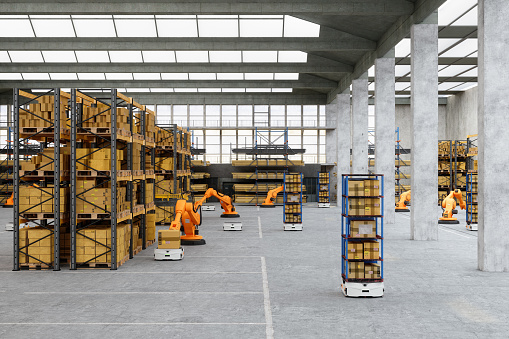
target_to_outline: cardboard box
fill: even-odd
[[[158,248],[161,249],[176,249],[180,248],[181,244],[180,237],[180,231],[178,230],[159,230],[158,233]]]
[[[379,196],[380,194],[380,184],[379,180],[364,180],[364,195],[367,196]]]
[[[365,266],[364,262],[346,262],[348,275],[348,279],[364,279],[365,267]]]
[[[369,215],[376,216],[381,215],[381,209],[380,198],[366,198],[365,201],[365,215]]]
[[[348,196],[364,196],[365,194],[364,181],[354,180],[349,180],[348,183]]]
[[[349,206],[348,215],[353,216],[364,216],[365,214],[365,205],[364,198],[349,198],[348,200]]]
[[[375,238],[376,236],[376,221],[374,220],[363,220],[361,221],[351,221],[350,224],[350,237],[359,238]]]
[[[364,259],[378,260],[380,257],[380,243],[376,241],[367,241],[363,243]]]
[[[372,263],[366,263],[364,266],[364,278],[367,279],[380,279],[381,277],[381,270],[380,265]]]
[[[351,260],[352,259],[364,259],[363,256],[363,243],[361,242],[349,242],[348,244],[347,259]]]

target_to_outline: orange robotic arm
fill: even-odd
[[[187,240],[187,244],[205,244],[203,237],[198,235],[197,225],[198,227],[201,223],[201,216],[194,207],[192,203],[188,202],[185,200],[178,200],[175,207],[175,219],[171,222],[170,229],[175,230],[180,230],[182,226],[185,235],[181,236],[181,241],[186,242]]]
[[[276,200],[277,194],[283,191],[284,187],[283,185],[281,186],[276,188],[269,191],[266,198],[263,203],[262,206],[269,207],[274,207],[274,201]]]
[[[401,208],[406,208],[407,202],[410,202],[411,200],[411,190],[405,192],[400,195],[400,200],[397,204],[396,202],[396,207]]]
[[[460,207],[462,210],[466,209],[466,204],[463,200],[461,191],[458,189],[455,190],[450,192],[450,193],[442,202],[442,208],[444,208],[443,217],[443,218],[448,219],[454,218],[453,217],[453,211],[456,207],[456,202],[455,198],[459,200]]]
[[[201,199],[195,203],[195,210],[203,204],[206,200],[212,196],[216,197],[220,202],[221,206],[224,211],[220,217],[239,217],[239,214],[235,211],[235,207],[233,205],[232,200],[229,196],[221,194],[212,188],[209,188]]]

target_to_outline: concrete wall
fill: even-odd
[[[468,135],[478,134],[478,122],[477,118],[478,104],[478,88],[476,87],[462,93],[449,97],[447,101],[446,126],[446,139],[457,140],[462,140],[466,139]]]

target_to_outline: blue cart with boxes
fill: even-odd
[[[343,174],[342,179],[342,276],[341,290],[345,296],[354,297],[382,297],[384,293],[383,256],[383,213],[384,199],[383,195],[384,177],[379,174]]]
[[[284,178],[284,196],[283,217],[284,231],[302,231],[303,228],[302,223],[302,193],[303,177],[302,173],[285,173]]]

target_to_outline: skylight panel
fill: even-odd
[[[286,15],[284,18],[284,37],[319,37],[320,29],[320,25],[304,20],[296,18],[295,17]]]
[[[438,73],[439,77],[451,77],[456,76],[460,73],[464,72],[472,67],[473,66],[467,65],[450,65],[450,66],[443,67],[445,66],[439,66],[439,68],[441,68]]]
[[[112,19],[73,19],[73,23],[75,28],[77,37],[116,37],[115,27]]]
[[[0,19],[0,37],[34,37],[34,33],[31,25],[29,19]]]
[[[459,39],[438,39],[438,51],[439,53],[443,52],[443,51],[459,41],[461,40]]]
[[[196,15],[180,15],[182,14],[172,15],[165,14],[163,15],[156,15],[156,19],[196,19]]]
[[[395,90],[397,91],[410,90],[411,83],[409,82],[396,82],[395,85]]]
[[[438,10],[438,25],[448,25],[468,10],[468,9],[477,4],[477,0],[447,0]]]
[[[43,57],[44,57],[44,61],[48,63],[73,63],[77,62],[76,57],[74,51],[42,51]]]
[[[240,19],[283,19],[284,16],[282,15],[239,15]]]
[[[209,60],[207,51],[176,51],[176,58],[178,63],[207,63]]]
[[[237,19],[238,17],[238,15],[216,15],[218,14],[207,15],[201,14],[203,15],[197,15],[198,19]]]
[[[188,80],[188,73],[161,73],[161,76],[162,80]]]
[[[213,19],[209,20],[203,19],[198,19],[199,37],[239,37],[238,26],[238,19]]]
[[[143,61],[147,63],[172,63],[176,62],[175,57],[175,52],[173,51],[143,51],[142,53],[143,57]]]
[[[157,37],[155,19],[115,19],[115,25],[118,37]]]
[[[271,92],[271,88],[246,88],[246,91],[247,93],[252,92]]]
[[[291,88],[272,88],[272,92],[275,93],[290,93],[294,90]]]
[[[462,82],[445,82],[447,83],[442,83],[438,85],[438,90],[440,91],[455,90],[453,87],[459,86],[463,84]]]
[[[161,92],[159,93],[169,92],[173,92],[173,88],[151,88],[150,91],[154,93]]]
[[[21,73],[0,73],[0,80],[23,80]]]
[[[469,82],[453,88],[452,90],[463,91],[465,91],[478,86],[478,83],[474,82]]]
[[[131,14],[127,15],[120,15],[116,14],[112,17],[114,17],[114,19],[130,19],[134,21],[134,20],[139,19],[153,19],[153,15],[146,15],[148,14],[142,15],[135,15]]]
[[[411,72],[411,66],[409,65],[396,65],[395,68],[395,76],[398,77],[406,76],[407,74]]]
[[[70,19],[55,19],[51,20],[43,19],[32,19],[32,24],[34,28],[37,37],[75,37],[75,34],[72,23]]]
[[[216,74],[214,73],[189,73],[189,80],[216,80]]]
[[[198,37],[198,32],[196,19],[156,19],[157,29],[159,37]]]
[[[299,78],[299,73],[275,73],[274,75],[274,79],[277,80],[298,80]]]
[[[245,88],[222,88],[222,92],[228,92],[232,93],[239,92],[245,92]]]
[[[279,51],[278,54],[278,62],[287,62],[291,63],[292,62],[299,63],[303,63],[307,62],[307,53],[299,51]]]
[[[150,92],[150,88],[126,88],[126,92],[131,93],[148,93]]]
[[[105,80],[105,74],[103,73],[77,73],[79,81],[80,80]]]
[[[217,73],[217,80],[243,80],[244,78],[244,73]]]
[[[22,73],[23,79],[26,80],[50,80],[50,77],[48,73]]]
[[[7,63],[11,62],[8,54],[7,51],[0,51],[0,62],[3,63]]]
[[[221,92],[221,88],[198,88],[198,92],[209,93],[214,93]]]
[[[372,66],[368,69],[368,77],[374,77],[375,75],[375,67],[374,65]]]
[[[109,63],[110,61],[107,51],[76,51],[76,55],[79,63]]]
[[[159,73],[133,73],[134,80],[160,80],[161,78],[161,74]]]
[[[461,76],[465,76],[478,77],[478,67],[476,67],[468,71],[461,74]]]
[[[411,52],[411,39],[406,38],[404,39],[403,39],[396,45],[395,50],[395,56],[400,58],[405,57],[407,57]]]
[[[464,57],[474,52],[478,49],[478,43],[477,39],[466,39],[466,40],[447,51],[447,52],[440,54],[440,57]]]
[[[242,55],[240,51],[210,51],[209,54],[210,58],[210,62],[221,63],[229,63],[233,62],[237,63],[242,62]]]
[[[245,80],[273,80],[274,78],[274,73],[245,73]]]
[[[197,88],[174,88],[174,92],[181,92],[183,93],[188,92],[197,92]]]
[[[138,63],[142,62],[142,58],[141,51],[109,51],[109,54],[111,62],[128,63]]]
[[[451,24],[453,26],[477,26],[478,24],[478,5],[471,10],[456,21]]]
[[[255,19],[251,20],[245,19],[240,19],[240,37],[283,37],[283,19]]]
[[[133,76],[132,73],[105,73],[106,79],[109,80],[133,80]]]
[[[77,75],[76,73],[50,73],[51,80],[78,80]]]
[[[243,51],[243,62],[250,63],[264,63],[269,62],[276,63],[277,61],[277,51]]]
[[[43,60],[42,55],[40,51],[9,51],[10,59],[11,57],[12,62],[18,62],[22,63],[27,62],[43,62]]]

